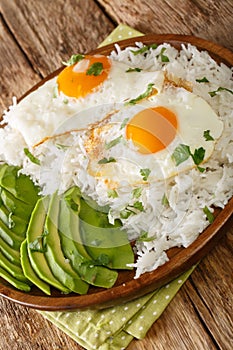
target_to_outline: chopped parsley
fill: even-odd
[[[164,194],[162,198],[162,202],[161,200],[163,206],[168,207],[169,205],[169,201],[165,193]]]
[[[135,67],[137,68],[128,68],[126,71],[126,73],[133,72],[140,72],[143,70],[140,68]]]
[[[196,164],[199,171],[202,172],[206,169],[199,167],[199,164],[203,161],[205,153],[205,149],[202,147],[195,149],[194,153],[192,153],[189,146],[184,144],[179,144],[175,149],[171,157],[177,166],[188,159],[191,156],[193,160],[194,164]]]
[[[131,54],[132,52],[134,56],[139,55],[137,54],[142,54],[150,50],[150,49],[154,49],[153,50],[157,48],[159,46],[156,44],[150,44],[152,45],[144,46],[141,48],[137,50],[130,50]]]
[[[136,201],[133,205],[132,207],[140,211],[144,211],[143,203],[139,201]]]
[[[31,162],[35,164],[40,165],[40,160],[34,156],[33,155],[29,150],[28,148],[24,148],[24,152],[26,156],[30,159]]]
[[[164,55],[164,53],[166,49],[164,46],[161,50],[160,55],[162,63],[163,62],[169,62],[170,61],[168,57],[169,56]]]
[[[137,240],[137,242],[148,242],[152,241],[157,237],[155,236],[148,237],[148,232],[144,231],[143,231],[140,236]]]
[[[109,198],[117,198],[118,197],[118,193],[115,191],[117,190],[111,189],[110,190],[109,189],[107,193]]]
[[[143,179],[143,181],[147,181],[148,178],[151,172],[151,170],[147,168],[143,169],[140,169],[140,173]]]
[[[70,146],[65,145],[57,143],[55,144],[58,149],[63,150],[67,150]]]
[[[153,91],[154,84],[153,83],[149,83],[147,86],[147,87],[146,91],[134,99],[132,99],[124,104],[126,105],[131,104],[129,105],[134,105],[139,101],[151,95]]]
[[[139,198],[141,196],[142,192],[142,188],[138,187],[140,188],[135,188],[132,192],[133,198]]]
[[[57,98],[59,95],[58,85],[56,84],[53,89],[53,98]]]
[[[229,88],[219,87],[217,90],[209,92],[209,95],[212,97],[214,97],[217,93],[222,91],[226,91],[232,94],[233,94],[233,90],[227,89]]]
[[[122,123],[120,129],[120,130],[124,128],[128,122],[129,120],[129,118],[125,118]]]
[[[103,64],[100,62],[96,62],[92,64],[89,68],[86,73],[86,75],[91,75],[98,76],[102,73],[103,69]]]
[[[206,141],[213,141],[214,139],[210,134],[210,130],[205,130],[203,134],[204,137]]]
[[[214,216],[211,212],[207,206],[206,205],[203,209],[203,211],[207,218],[210,223],[213,223],[214,219]]]
[[[201,83],[207,83],[210,81],[205,77],[204,77],[200,79],[196,79],[196,82]]]
[[[75,54],[71,56],[69,60],[65,62],[64,60],[62,63],[62,64],[66,66],[70,66],[74,64],[79,62],[79,61],[83,60],[85,56],[80,54]]]
[[[113,147],[119,143],[120,143],[123,137],[122,136],[121,134],[120,136],[115,139],[114,139],[108,143],[105,143],[105,149],[107,150]]]
[[[112,157],[111,157],[107,159],[106,157],[98,161],[98,164],[105,164],[115,162],[117,161]]]

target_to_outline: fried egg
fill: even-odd
[[[84,144],[89,161],[88,170],[89,174],[102,181],[111,189],[115,189],[125,183],[135,186],[144,183],[164,180],[196,166],[191,154],[200,148],[204,148],[204,156],[201,163],[206,162],[213,152],[215,143],[222,133],[223,124],[207,102],[200,97],[182,88],[169,87],[159,94],[153,96],[133,106],[126,106],[112,116],[108,123],[101,123],[90,131],[85,137]],[[174,157],[174,152],[182,145],[188,147],[190,151],[190,156],[177,166]],[[205,136],[206,131],[211,136],[211,140],[207,140]]]

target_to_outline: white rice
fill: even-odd
[[[154,183],[144,186],[140,199],[144,207],[144,211],[130,216],[126,219],[122,219],[123,227],[127,232],[130,240],[134,240],[141,236],[143,232],[147,232],[148,237],[153,237],[148,241],[137,241],[135,245],[137,260],[133,266],[136,270],[135,278],[139,277],[142,273],[153,270],[165,263],[168,259],[166,252],[170,247],[188,247],[209,224],[202,208],[207,207],[213,212],[213,207],[224,207],[233,194],[233,112],[232,107],[233,95],[227,91],[218,92],[214,97],[209,96],[209,91],[214,91],[221,87],[233,90],[232,70],[223,64],[218,65],[206,52],[200,52],[192,45],[183,45],[180,51],[168,44],[163,44],[152,50],[146,55],[135,55],[130,51],[137,49],[132,47],[121,50],[117,44],[116,49],[111,55],[112,59],[126,63],[130,66],[151,70],[151,71],[165,69],[168,73],[191,82],[193,86],[193,92],[207,101],[224,124],[224,130],[222,135],[215,145],[215,149],[211,157],[205,164],[206,171],[202,173],[195,169],[191,169],[168,180],[166,184]],[[0,131],[0,159],[11,164],[23,166],[23,172],[30,175],[34,181],[42,187],[42,194],[51,193],[57,189],[62,193],[74,184],[79,186],[82,192],[97,201],[102,206],[109,205],[109,219],[111,223],[120,216],[121,210],[132,201],[132,189],[126,182],[121,184],[117,198],[108,198],[105,184],[87,173],[88,161],[86,151],[83,145],[83,134],[73,133],[59,137],[59,143],[70,146],[68,150],[58,149],[53,139],[35,149],[34,155],[40,159],[42,166],[35,165],[24,155],[23,148],[30,147],[24,136],[17,129],[17,125],[13,123],[24,111],[21,104],[12,106],[9,111],[5,113],[3,121],[8,123],[7,127]],[[46,83],[51,85],[49,93],[34,107],[40,110],[40,104],[47,104],[47,118],[56,118],[55,112],[62,110],[73,115],[74,107],[71,101],[67,106],[58,99],[54,100],[51,96],[55,81]],[[44,130],[42,122],[38,121],[35,132],[34,126],[30,128],[30,112],[25,114],[25,129],[27,134],[31,130],[33,135],[42,138],[45,132],[52,134],[52,128]],[[160,55],[162,47],[166,48],[165,54],[169,57],[169,62],[165,63],[161,62]],[[160,201],[166,189],[169,206],[164,206]],[[209,83],[197,83],[195,79],[208,78]],[[61,123],[65,121],[64,114],[60,112]],[[143,47],[143,43],[136,43],[137,48]]]

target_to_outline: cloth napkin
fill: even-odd
[[[195,267],[193,267],[170,283],[148,294],[133,301],[114,307],[109,308],[102,310],[87,310],[67,312],[53,312],[37,311],[76,341],[79,344],[88,350],[98,349],[99,350],[124,350],[134,338],[141,339],[145,337],[147,332],[153,324],[160,316],[192,272]],[[100,46],[106,45],[110,43],[132,37],[143,35],[143,34],[125,25],[120,24],[104,41]]]

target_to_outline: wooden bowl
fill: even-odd
[[[53,290],[51,296],[47,296],[35,287],[27,294],[16,289],[0,278],[0,295],[6,298],[25,306],[47,311],[93,308],[104,308],[122,303],[144,295],[167,283],[181,274],[198,262],[211,250],[233,222],[233,197],[228,203],[223,210],[215,209],[215,221],[205,229],[195,241],[187,248],[176,248],[170,249],[168,253],[170,260],[152,272],[144,274],[137,279],[133,279],[135,271],[123,271],[119,272],[119,277],[114,287],[110,289],[106,289],[90,287],[88,294],[82,296],[72,293],[68,295],[62,295],[60,292]],[[200,50],[206,50],[218,63],[222,62],[229,66],[233,66],[233,53],[227,49],[211,42],[191,36],[167,34],[165,35],[156,35],[152,34],[141,37],[124,40],[118,43],[122,49],[133,44],[137,41],[142,42],[147,45],[154,43],[161,43],[166,42],[171,44],[178,49],[182,43],[186,44],[190,43],[196,46]],[[57,75],[64,68],[62,67],[51,74],[30,90],[21,98],[23,98],[32,91],[36,89],[46,81]],[[108,55],[114,48],[114,43],[91,52],[91,54],[97,53]]]

